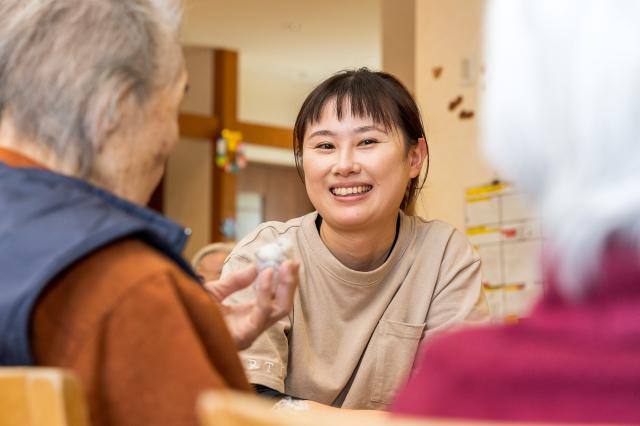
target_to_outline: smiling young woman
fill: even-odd
[[[361,69],[338,73],[318,86],[305,100],[294,126],[294,151],[299,171],[316,212],[284,222],[269,222],[262,225],[238,244],[226,262],[222,275],[241,269],[252,259],[252,253],[260,246],[286,235],[292,243],[294,256],[301,261],[300,285],[291,314],[270,329],[242,354],[249,379],[261,393],[305,399],[337,407],[363,409],[385,409],[409,374],[419,345],[435,332],[456,323],[486,320],[488,312],[481,288],[480,261],[462,234],[449,225],[438,221],[428,221],[412,215],[413,205],[421,187],[421,171],[428,158],[428,151],[418,107],[406,88],[394,77],[385,73]],[[237,302],[255,297],[250,291],[238,297]]]
[[[398,212],[411,180],[419,177],[422,165],[426,157],[426,141],[420,136],[414,145],[405,146],[403,134],[394,126],[389,128],[377,123],[370,117],[353,116],[348,104],[344,104],[345,113],[342,118],[338,118],[335,99],[325,104],[318,121],[309,123],[302,145],[303,170],[307,192],[312,203],[321,216],[320,236],[332,253],[346,265],[356,270],[365,271],[374,269],[383,263],[395,240]]]

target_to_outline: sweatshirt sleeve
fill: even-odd
[[[426,338],[454,324],[467,323],[486,323],[490,319],[488,305],[482,288],[481,271],[481,261],[479,257],[473,250],[466,238],[459,231],[454,230],[446,245],[436,285],[427,319],[426,330]]]

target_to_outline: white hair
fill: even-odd
[[[598,270],[600,258],[607,243],[613,236],[640,246],[640,2],[635,0],[494,0],[489,4],[485,23],[486,93],[483,100],[484,119],[482,137],[487,156],[501,172],[531,194],[541,213],[547,238],[558,257],[561,292],[574,300],[585,295],[591,285],[588,276]]]
[[[176,70],[181,62],[167,63],[167,40],[177,40],[182,10],[182,0],[1,0],[0,5],[0,119],[9,114],[13,125],[20,135],[47,147],[60,159],[74,159],[79,175],[86,177],[90,172],[101,126],[117,119],[117,103],[124,93],[132,92],[141,106],[167,75],[178,73],[168,70],[173,66]]]

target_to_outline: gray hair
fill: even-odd
[[[85,177],[90,173],[96,146],[103,124],[117,121],[117,103],[125,93],[132,92],[139,104],[143,104],[169,71],[161,56],[168,40],[177,38],[182,12],[182,0],[1,0],[0,5],[0,118],[8,114],[19,135],[46,146],[60,159],[74,159],[79,175]]]
[[[489,6],[486,24],[486,50],[487,90],[483,100],[483,142],[488,157],[509,178],[513,179],[532,195],[541,212],[546,235],[559,263],[560,289],[566,297],[577,299],[586,294],[593,281],[587,278],[598,271],[603,251],[612,236],[640,246],[640,16],[640,2],[633,0],[535,0],[494,0]]]

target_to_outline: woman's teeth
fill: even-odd
[[[349,195],[360,194],[368,192],[373,188],[369,184],[364,186],[348,187],[331,188],[332,193],[337,196],[344,196]]]

